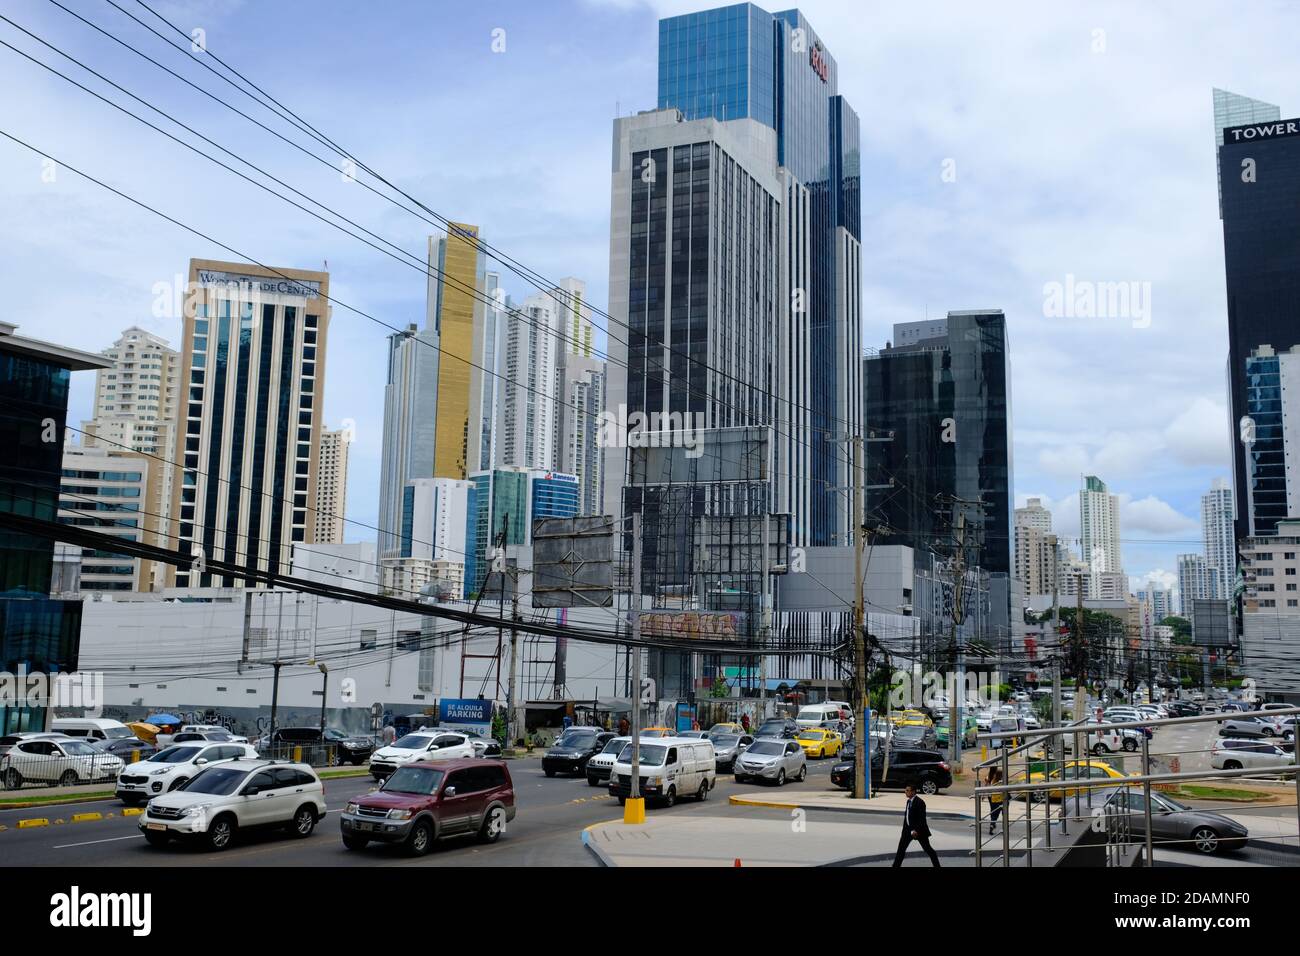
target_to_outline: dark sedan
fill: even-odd
[[[117,738],[112,740],[92,741],[90,745],[100,752],[112,754],[119,757],[128,763],[138,760],[144,760],[158,752],[158,747],[134,737],[128,738]]]
[[[894,728],[891,746],[898,748],[913,748],[934,751],[938,751],[938,743],[936,731],[932,726],[910,725],[905,725]]]
[[[794,720],[786,718],[771,718],[763,722],[755,733],[753,737],[773,737],[793,740],[801,729]]]
[[[1190,808],[1162,794],[1152,792],[1151,797],[1151,822],[1153,849],[1155,844],[1165,845],[1168,849],[1191,850],[1206,855],[1243,847],[1248,842],[1248,829],[1242,824],[1222,814]],[[1109,802],[1121,812],[1127,812],[1130,831],[1136,840],[1145,840],[1146,805],[1144,795],[1139,791],[1128,790],[1115,792]]]
[[[595,728],[579,728],[570,730],[543,756],[542,767],[546,777],[552,777],[559,773],[578,775],[585,775],[586,766],[591,757],[600,752],[608,741],[616,736],[614,732],[600,731]]]

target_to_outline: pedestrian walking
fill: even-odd
[[[989,820],[989,834],[994,835],[996,828],[996,820],[1003,814],[1006,805],[1004,793],[989,794],[991,810]],[[986,786],[995,786],[1003,783],[1001,769],[995,765],[989,769],[988,777],[985,783]]]
[[[915,786],[909,785],[905,789],[906,800],[902,830],[893,866],[900,867],[905,853],[913,840],[917,841],[929,857],[934,867],[939,867],[940,863],[936,853],[929,842],[931,832],[928,827],[925,801],[916,794]]]
[[[396,730],[393,724],[389,723],[383,727],[381,733],[382,739],[385,746],[393,744],[396,739]]]
[[[745,733],[748,734],[750,729],[750,720],[748,714],[743,714],[741,717],[741,721],[742,727]]]
[[[618,724],[618,732],[620,736],[629,736],[630,724],[626,717],[620,717]]]

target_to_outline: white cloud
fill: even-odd
[[[1186,465],[1223,468],[1229,463],[1231,435],[1226,404],[1203,397],[1198,397],[1166,427],[1163,436],[1167,450],[1178,461]]]
[[[1121,537],[1129,537],[1135,532],[1166,536],[1195,533],[1200,529],[1197,521],[1182,514],[1165,501],[1150,495],[1139,500],[1130,500],[1128,495],[1120,495],[1120,509]]]

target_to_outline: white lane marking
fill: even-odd
[[[118,841],[143,838],[143,834],[134,834],[132,835],[93,841],[89,841],[71,844],[57,845],[53,847],[55,849],[72,848]]]

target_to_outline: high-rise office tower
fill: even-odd
[[[1173,590],[1155,587],[1148,587],[1137,591],[1137,597],[1142,604],[1150,609],[1152,623],[1157,624],[1174,614]]]
[[[343,544],[344,530],[346,505],[349,449],[352,438],[351,428],[322,431],[317,479],[317,501],[314,525],[314,543]]]
[[[452,222],[445,236],[430,237],[429,249],[428,312],[427,327],[433,329],[436,345],[436,412],[433,457],[433,476],[466,480],[471,462],[471,447],[478,451],[481,404],[475,401],[472,386],[475,379],[475,328],[484,322],[487,294],[485,259],[480,246],[478,226]]]
[[[1272,458],[1254,445],[1258,437],[1268,439],[1248,407],[1255,373],[1248,368],[1256,351],[1267,344],[1279,356],[1300,343],[1300,227],[1292,211],[1300,204],[1300,119],[1281,120],[1277,107],[1216,91],[1215,110],[1229,332],[1228,369],[1230,415],[1232,426],[1235,539],[1271,534],[1278,519],[1295,513],[1282,513]]]
[[[1245,526],[1250,537],[1261,537],[1274,534],[1279,522],[1300,513],[1300,345],[1278,351],[1267,343],[1252,349],[1245,361],[1245,419],[1250,425],[1238,435],[1250,441],[1243,442],[1245,471]],[[1244,514],[1239,507],[1235,514]]]
[[[1025,595],[1050,594],[1057,579],[1058,545],[1049,539],[1052,527],[1052,513],[1042,505],[1040,498],[1029,498],[1025,507],[1014,509],[1015,574],[1023,585]]]
[[[917,324],[895,326],[895,341],[910,340],[910,344],[887,346],[864,359],[865,411],[868,427],[878,435],[893,431],[893,440],[873,444],[867,451],[868,485],[885,485],[893,477],[896,487],[867,490],[865,510],[891,528],[889,544],[905,544],[919,551],[952,548],[955,500],[982,503],[983,508],[962,505],[969,541],[979,545],[967,563],[1006,577],[1012,572],[1012,469],[1010,375],[1005,317],[1000,310],[951,312],[919,332]],[[894,494],[900,484],[911,490]]]
[[[557,371],[560,367],[558,356],[563,347],[560,338],[561,326],[558,303],[544,292],[526,297],[521,304],[506,311],[504,341],[502,352],[499,409],[496,440],[498,465],[546,469],[554,467],[558,406],[563,397],[556,394]]]
[[[602,360],[570,354],[565,357],[563,366],[557,373],[557,391],[562,401],[555,445],[555,470],[577,476],[579,484],[579,515],[604,514],[604,450],[600,445],[601,416],[606,410],[607,364]]]
[[[1218,570],[1208,564],[1204,556],[1200,554],[1179,554],[1176,559],[1180,596],[1181,615],[1190,619],[1194,601],[1215,598],[1219,591]]]
[[[289,572],[292,543],[308,543],[314,535],[329,310],[328,273],[191,259],[188,279],[194,292],[185,310],[180,382],[184,393],[177,406],[177,459],[182,467],[174,477],[171,513],[180,551],[272,574]],[[170,576],[176,586],[244,586],[244,578],[196,567],[173,569]]]
[[[500,458],[498,424],[504,388],[501,359],[505,347],[506,317],[512,306],[499,282],[499,273],[485,270],[483,277],[483,295],[475,313],[470,389],[471,398],[467,471],[472,472],[493,467]]]
[[[1090,565],[1092,572],[1118,572],[1123,570],[1120,537],[1119,497],[1109,493],[1106,484],[1095,476],[1086,476],[1079,494],[1082,559]]]
[[[1033,529],[1047,534],[1052,532],[1052,516],[1051,511],[1042,505],[1041,498],[1028,498],[1025,506],[1014,510],[1014,523],[1017,528],[1024,527]]]
[[[842,489],[851,473],[845,445],[824,440],[829,435],[860,432],[859,169],[858,119],[837,91],[837,64],[798,10],[769,14],[748,3],[660,20],[658,110],[615,121],[611,218],[610,314],[630,327],[610,335],[609,409],[638,413],[699,415],[708,430],[767,425],[769,466],[763,469],[766,500],[747,507],[791,513],[791,539],[797,545],[847,544],[849,521]],[[676,500],[680,481],[627,473],[627,457],[617,448],[606,456],[606,508],[699,516],[704,504]],[[713,448],[727,457],[746,454],[717,435]],[[732,503],[712,502],[711,510],[739,507]]]
[[[379,497],[379,528],[378,553],[381,562],[400,558],[399,538],[401,527],[404,490],[410,480],[433,477],[434,434],[437,410],[437,360],[436,337],[431,328],[421,330],[413,323],[401,332],[388,337],[388,356],[385,392]]]
[[[1213,596],[1220,599],[1229,599],[1236,575],[1236,551],[1233,533],[1233,495],[1229,484],[1223,479],[1214,479],[1210,491],[1201,497],[1201,515],[1204,550],[1207,563],[1218,571],[1219,593]]]

